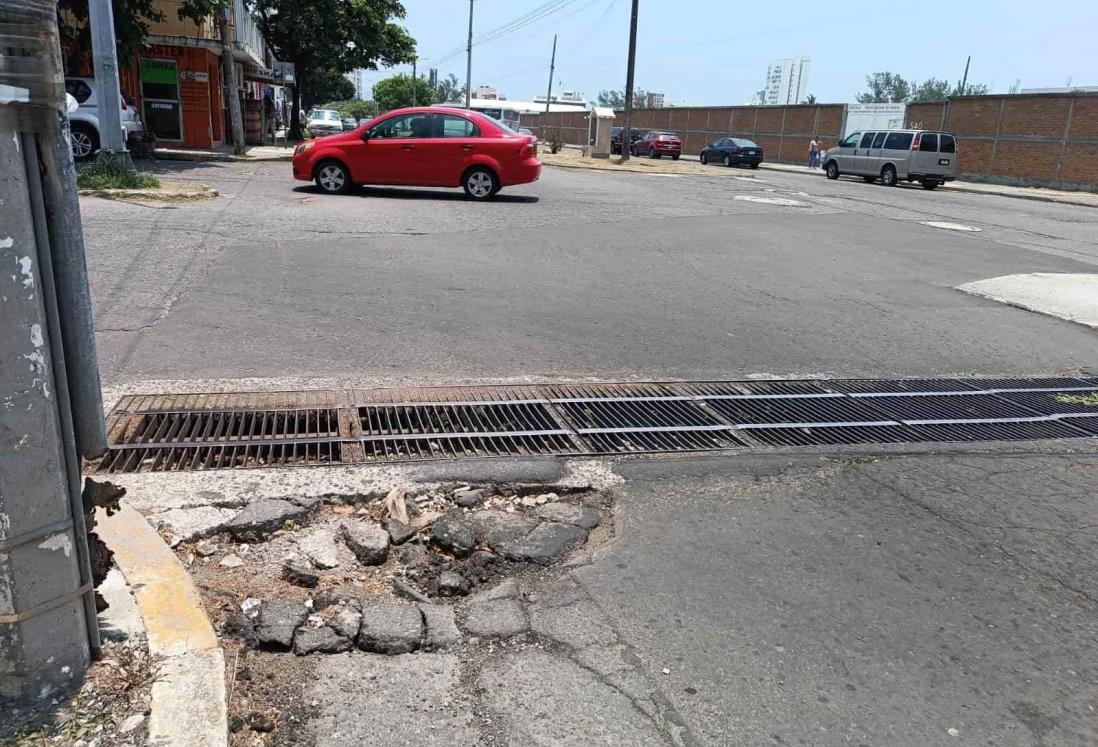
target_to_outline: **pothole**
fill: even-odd
[[[753,195],[736,195],[732,199],[740,201],[789,207],[808,207],[807,203],[801,201],[788,198],[778,197],[768,197]]]
[[[983,229],[973,226],[963,224],[941,221],[920,221],[921,225],[947,230],[966,232],[979,232]]]

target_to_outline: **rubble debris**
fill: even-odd
[[[398,579],[393,579],[392,583],[394,591],[400,595],[419,602],[430,603],[430,598],[410,585]]]
[[[488,491],[484,488],[465,488],[453,492],[453,500],[456,505],[463,508],[475,508],[481,505],[485,501],[488,496]]]
[[[406,503],[407,490],[398,487],[391,490],[386,497],[384,502],[387,518],[395,519],[406,524],[410,523]]]
[[[298,547],[303,554],[310,559],[316,568],[326,570],[337,568],[339,564],[339,549],[333,532],[325,528],[316,528],[295,535],[295,540]]]
[[[524,537],[532,531],[539,523],[537,519],[522,514],[496,510],[484,510],[471,513],[467,518],[473,525],[476,531],[476,537],[479,542],[492,546],[497,543]]]
[[[553,563],[574,547],[586,541],[588,535],[587,531],[579,527],[553,522],[544,522],[536,527],[525,537],[492,543],[492,548],[511,561],[530,562],[546,565]]]
[[[469,593],[471,588],[471,584],[469,580],[460,574],[452,571],[445,571],[438,576],[438,591],[441,596],[463,596]]]
[[[328,625],[338,634],[347,638],[348,640],[353,641],[357,636],[361,626],[362,615],[355,607],[347,607],[342,609],[329,621]]]
[[[470,597],[469,603],[511,598],[518,598],[520,595],[520,589],[518,580],[512,577],[505,579],[491,588],[480,591]]]
[[[303,604],[286,599],[274,598],[263,602],[255,622],[255,633],[260,647],[288,650],[292,644],[295,630],[308,618],[308,610]]]
[[[344,522],[341,526],[341,534],[344,542],[362,565],[379,565],[384,563],[388,557],[389,547],[389,534],[375,522]]]
[[[385,603],[363,605],[361,625],[357,639],[357,645],[362,650],[391,655],[409,653],[419,647],[423,634],[424,623],[423,616],[418,607],[412,605]]]
[[[588,530],[594,529],[599,523],[599,514],[594,510],[584,506],[561,502],[540,506],[535,512],[538,517],[549,521],[576,526]]]
[[[431,541],[441,548],[457,557],[467,557],[475,548],[477,536],[473,526],[465,519],[460,511],[456,511],[445,514],[434,523],[431,535]]]
[[[272,499],[253,502],[240,511],[224,525],[223,529],[239,542],[259,542],[268,538],[288,521],[301,519],[308,514],[309,509],[284,500]]]
[[[423,616],[425,624],[425,630],[423,644],[425,648],[432,650],[443,649],[460,643],[461,635],[455,621],[454,608],[446,605],[426,604],[419,604],[418,607]]]
[[[296,655],[308,655],[314,653],[339,653],[350,650],[352,646],[352,640],[342,635],[327,624],[318,628],[303,626],[298,628],[293,639],[293,650]]]
[[[327,588],[320,591],[312,599],[314,610],[321,611],[331,606],[350,606],[356,608],[360,607],[362,603],[371,597],[366,590],[355,586],[346,585]]]
[[[234,554],[227,555],[219,561],[219,566],[231,569],[240,567],[244,565],[244,561],[238,556]]]
[[[484,638],[508,638],[526,632],[529,626],[521,605],[515,597],[472,602],[466,609],[465,620],[462,626],[468,634]]]
[[[266,733],[273,732],[276,727],[275,721],[268,715],[257,712],[252,712],[247,719],[247,723],[252,730],[259,733]]]
[[[238,638],[249,648],[258,648],[259,644],[255,629],[255,623],[252,618],[243,613],[237,613],[228,617],[222,626],[221,631],[222,635]]]
[[[217,545],[212,540],[204,539],[195,544],[195,552],[200,557],[209,557],[217,553],[218,549]]]
[[[282,578],[289,583],[306,588],[314,588],[319,585],[320,576],[311,568],[302,562],[293,560],[287,560],[282,567]]]
[[[394,545],[402,545],[414,536],[417,531],[407,524],[395,519],[388,519],[385,523],[385,528],[388,533],[390,542]]]

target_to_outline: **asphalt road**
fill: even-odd
[[[1020,272],[1093,272],[1098,262],[1098,210],[984,195],[885,187],[790,173],[737,171],[737,176],[687,177],[614,174],[547,168],[537,184],[506,190],[491,204],[470,204],[457,191],[368,188],[348,197],[326,197],[290,179],[286,163],[164,164],[155,167],[170,178],[199,180],[220,188],[222,198],[199,204],[144,205],[91,198],[82,201],[104,383],[123,386],[140,380],[274,378],[441,382],[573,377],[604,379],[731,378],[754,375],[909,376],[965,374],[1026,375],[1098,371],[1098,347],[1091,329],[960,293],[954,287],[970,281]],[[980,233],[960,233],[923,226],[921,220],[943,220],[979,227]],[[798,205],[753,202],[778,197]]]

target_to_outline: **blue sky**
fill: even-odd
[[[1098,27],[1098,3],[1093,0],[1026,0],[888,3],[841,3],[798,0],[746,3],[710,0],[641,0],[638,38],[637,87],[665,93],[669,104],[743,104],[762,83],[770,59],[800,55],[811,57],[808,90],[822,102],[847,102],[863,89],[866,74],[888,69],[919,81],[931,76],[959,81],[968,54],[973,57],[969,81],[991,85],[993,92],[1004,92],[1020,78],[1022,87],[1063,86],[1070,75],[1073,85],[1098,85],[1098,54],[1094,53],[1094,36]],[[600,89],[624,88],[630,0],[555,0],[559,10],[523,29],[473,47],[473,85],[492,84],[511,99],[528,99],[545,91],[553,33],[559,34],[555,89],[579,89],[592,100]],[[405,0],[405,25],[418,42],[421,72],[437,63],[441,76],[453,72],[464,83],[468,1],[464,0]],[[543,5],[548,0],[475,0],[474,37],[481,36]],[[944,9],[939,22],[929,18],[923,7]],[[389,72],[370,73],[371,81]],[[442,60],[447,53],[460,49],[460,53]]]

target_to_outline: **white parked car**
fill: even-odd
[[[310,113],[307,126],[315,135],[319,136],[339,133],[343,132],[343,126],[339,111],[335,110],[315,109]]]
[[[78,108],[69,114],[72,152],[75,160],[82,160],[91,157],[99,150],[101,141],[97,92],[92,78],[65,78],[65,91],[76,100]],[[120,116],[124,140],[128,141],[132,138],[140,136],[143,131],[143,126],[133,101],[123,94],[120,103]]]

